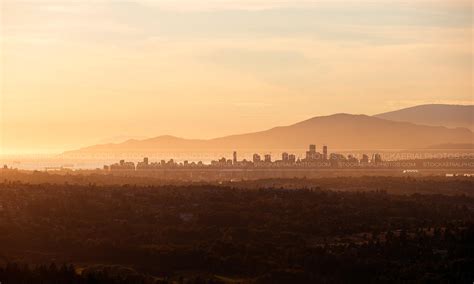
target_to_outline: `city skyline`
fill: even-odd
[[[167,160],[163,159],[152,162],[148,157],[144,157],[142,161],[134,162],[123,159],[116,163],[102,166],[104,171],[108,171],[125,170],[129,171],[178,169],[189,170],[211,169],[218,171],[228,169],[243,169],[251,171],[261,169],[310,169],[312,170],[319,169],[393,169],[398,170],[402,168],[410,169],[409,173],[418,173],[418,169],[447,169],[451,168],[464,169],[470,169],[474,167],[474,163],[472,162],[473,154],[471,153],[444,155],[440,155],[437,157],[408,157],[385,160],[380,153],[374,152],[370,156],[366,153],[353,154],[353,153],[345,155],[337,152],[328,152],[328,145],[321,145],[321,152],[318,153],[316,144],[310,144],[303,158],[301,156],[285,151],[280,153],[279,159],[268,152],[264,154],[258,153],[254,153],[250,160],[243,158],[239,160],[237,151],[232,151],[232,158],[222,157],[216,160],[212,160],[208,163],[201,161],[190,161],[186,159],[178,161],[173,158]],[[57,169],[64,170],[62,167]],[[405,169],[404,173],[408,173]]]
[[[473,283],[474,245],[474,0],[0,0],[0,283],[142,284],[379,283]]]

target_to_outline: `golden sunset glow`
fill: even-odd
[[[129,284],[214,284],[411,283],[474,283],[474,8],[472,0],[0,0],[0,283]]]
[[[424,103],[472,104],[473,92],[472,2],[468,1],[272,1],[162,1],[130,0],[126,1],[2,0],[1,38],[2,78],[1,98],[3,153],[40,152],[57,152],[97,143],[117,136],[150,137],[167,134],[190,138],[210,138],[265,129],[278,125],[286,125],[315,116],[344,112],[369,115]]]

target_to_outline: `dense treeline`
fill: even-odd
[[[162,186],[169,185],[182,186],[199,184],[204,185],[226,185],[239,188],[277,188],[282,187],[296,189],[320,187],[324,189],[347,191],[362,191],[383,190],[393,194],[410,194],[414,193],[456,195],[463,194],[473,196],[474,180],[470,177],[425,176],[396,176],[392,175],[386,176],[376,176],[367,171],[358,175],[345,175],[333,177],[303,178],[267,179],[263,178],[254,180],[239,180],[234,178],[231,182],[227,179],[191,181],[182,179],[166,180],[151,176],[136,176],[120,175],[99,171],[76,171],[54,172],[7,170],[0,169],[0,182],[8,183],[15,182],[31,184],[59,184],[108,186],[136,185],[141,186]]]
[[[38,284],[97,284],[129,284],[169,283],[168,279],[158,279],[154,277],[140,274],[131,269],[118,266],[102,267],[98,269],[78,273],[73,265],[66,265],[56,266],[56,264],[30,266],[26,264],[8,263],[5,266],[0,268],[0,278],[4,283],[27,284],[33,283]]]
[[[463,195],[420,194],[392,195],[381,189],[390,184],[404,183],[408,187],[445,187],[444,182],[429,181],[421,182],[411,179],[376,178],[365,191],[333,191],[346,181],[328,180],[316,185],[295,187],[299,181],[280,181],[260,181],[259,185],[240,183],[234,187],[210,185],[150,186],[120,186],[28,184],[6,182],[0,185],[0,253],[7,265],[0,271],[0,281],[14,277],[13,262],[31,263],[30,269],[18,264],[16,269],[24,269],[17,275],[58,278],[42,283],[65,283],[60,278],[68,273],[72,280],[66,283],[102,283],[92,277],[119,277],[112,281],[133,281],[120,283],[152,283],[171,280],[193,283],[210,281],[219,282],[240,279],[245,282],[283,283],[312,282],[423,281],[472,282],[474,262],[474,198]],[[50,270],[36,264],[48,264],[52,262],[75,263],[76,269],[66,266]],[[120,265],[124,269],[113,269],[97,271],[97,264]],[[471,181],[459,181],[457,186],[464,188],[472,185]]]

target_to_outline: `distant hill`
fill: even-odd
[[[137,152],[143,153],[164,151],[209,150],[236,150],[265,149],[269,150],[282,149],[299,149],[306,148],[309,143],[317,144],[319,148],[323,143],[334,149],[394,149],[425,148],[435,144],[462,143],[472,143],[474,136],[473,132],[465,128],[449,129],[445,127],[417,125],[412,123],[392,121],[364,115],[337,114],[329,116],[315,117],[289,126],[277,127],[264,131],[205,140],[197,140],[187,139],[170,136],[161,136],[154,138],[142,140],[129,140],[119,144],[112,143],[87,147],[76,151],[67,152],[66,154],[95,153],[114,153]]]
[[[109,137],[102,139],[96,143],[98,143],[98,144],[117,143],[118,143],[129,140],[134,140],[132,139],[139,140],[143,140],[148,138],[149,137],[141,136],[116,136],[112,137]]]
[[[433,104],[429,104],[427,105],[422,105],[376,115],[375,117],[396,121],[401,121],[424,125],[439,126],[444,126],[450,128],[464,127],[474,131],[474,105],[455,105]]]

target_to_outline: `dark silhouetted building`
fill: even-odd
[[[296,156],[294,154],[290,154],[289,157],[289,162],[291,163],[295,163],[296,161]]]
[[[309,151],[306,152],[306,161],[313,161],[317,160],[321,158],[321,154],[317,152],[316,151],[316,145],[311,144],[310,146],[309,144]]]
[[[272,159],[271,161],[271,155],[270,154],[266,154],[264,157],[264,161],[267,163],[271,163]]]
[[[359,163],[359,160],[355,157],[352,155],[348,155],[347,160],[351,163]]]
[[[376,163],[375,164],[382,162],[382,159],[380,154],[376,153],[374,155],[373,153],[372,159],[372,163]]]
[[[369,159],[368,155],[364,154],[363,154],[361,159],[360,162],[360,163],[364,164],[368,164],[369,163]]]
[[[261,162],[261,156],[258,154],[254,154],[253,157],[253,162],[256,163]]]
[[[120,161],[117,165],[117,163],[110,166],[110,170],[135,170],[135,164],[132,162],[125,162],[125,160],[120,160]]]

